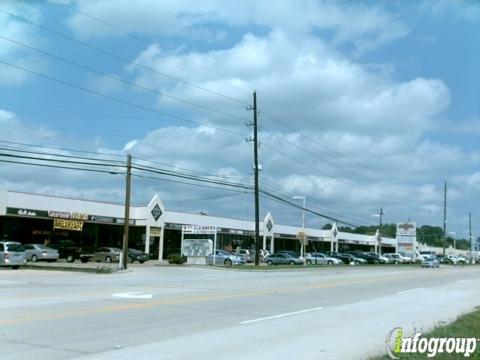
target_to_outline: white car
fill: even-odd
[[[447,256],[447,257],[454,265],[461,264],[466,264],[468,262],[467,259],[462,256],[450,255]]]
[[[412,261],[412,259],[407,257],[405,257],[397,253],[388,253],[383,255],[388,258],[390,261],[391,262],[396,264],[401,263],[411,263]]]
[[[326,255],[322,253],[309,253],[305,254],[305,260],[307,265],[313,264],[332,265],[337,265],[343,263],[340,259],[329,257]]]

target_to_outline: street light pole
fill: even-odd
[[[381,256],[382,254],[382,244],[381,231],[383,216],[385,213],[383,209],[384,208],[380,208],[377,214],[373,214],[372,216],[379,217],[379,226],[378,231],[379,229],[378,244],[378,255]]]
[[[302,229],[305,233],[305,216],[306,200],[306,196],[293,196],[293,199],[298,200],[303,200],[302,217]],[[305,257],[304,256],[304,249],[305,239],[302,239],[301,248],[301,258]]]
[[[450,231],[449,234],[453,234],[453,247],[455,251],[456,249],[456,232]]]

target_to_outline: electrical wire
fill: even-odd
[[[98,70],[93,68],[59,56],[43,50],[34,47],[10,38],[0,34],[0,38],[11,42],[19,46],[32,50],[41,54],[74,66],[81,69],[86,70],[106,78],[146,91],[183,103],[205,110],[240,120],[245,121],[250,121],[243,117],[212,108],[204,105],[199,104],[173,96],[161,91],[144,86]]]
[[[231,96],[226,95],[190,82],[184,80],[139,63],[125,58],[119,55],[103,49],[83,41],[79,40],[60,32],[25,18],[2,9],[0,9],[0,12],[9,16],[17,19],[51,33],[68,40],[116,59],[128,65],[133,65],[142,69],[147,70],[170,79],[183,84],[212,94],[241,104],[249,106],[249,103]]]
[[[74,88],[81,91],[101,97],[126,105],[139,109],[176,119],[181,121],[216,130],[245,137],[246,135],[239,132],[223,128],[213,126],[209,125],[205,125],[199,122],[176,115],[164,112],[151,108],[105,94],[86,88],[52,77],[48,75],[31,70],[21,66],[16,65],[0,60],[0,64],[3,64],[24,72],[32,74],[69,87]]]

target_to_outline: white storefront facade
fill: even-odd
[[[43,243],[46,239],[59,238],[75,241],[79,246],[121,246],[124,221],[124,205],[120,204],[0,190],[0,238],[14,240],[24,243]],[[181,245],[181,231],[183,225],[214,226],[217,230],[217,248],[232,251],[238,247],[252,248],[254,241],[254,222],[229,218],[179,212],[167,210],[159,196],[155,195],[149,203],[142,206],[130,206],[130,247],[145,251],[153,259],[165,259],[171,254],[179,254]],[[375,236],[363,235],[326,230],[307,228],[308,240],[307,251],[325,251],[333,249],[374,251],[378,248]],[[299,244],[297,237],[299,227],[277,224],[274,220],[274,214],[266,213],[260,225],[260,237],[261,247],[272,251],[285,250],[299,250]],[[394,252],[396,245],[395,239],[382,238],[382,247],[384,252]]]

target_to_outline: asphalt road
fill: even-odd
[[[153,359],[275,359],[281,358],[312,359],[365,359],[372,355],[384,353],[384,343],[387,331],[401,325],[408,334],[413,328],[427,330],[438,323],[451,321],[460,314],[480,305],[480,267],[445,267],[438,269],[423,269],[412,267],[329,268],[287,271],[245,271],[155,266],[133,267],[133,272],[103,275],[37,270],[0,270],[0,355],[1,360],[20,359],[80,359],[84,360]]]

